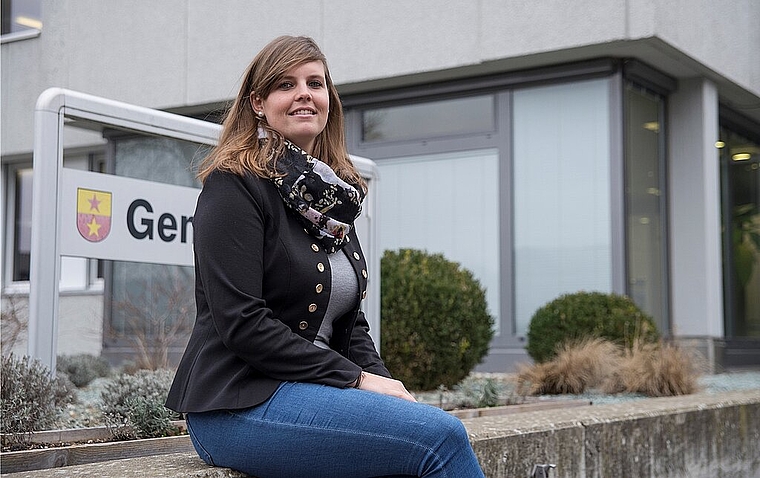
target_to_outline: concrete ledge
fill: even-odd
[[[756,390],[637,400],[618,404],[548,410],[464,419],[476,453],[487,477],[529,477],[534,464],[551,463],[558,467],[549,474],[553,478],[582,477],[686,477],[691,478],[744,477],[760,477],[760,389]],[[227,469],[209,467],[191,452],[121,460],[3,475],[14,478],[69,477],[143,477],[168,478],[191,477],[240,478],[246,475]]]
[[[487,477],[528,477],[535,464],[552,463],[558,467],[550,473],[552,477],[666,477],[713,478],[726,476],[760,477],[760,390],[697,395],[639,400],[618,404],[559,410],[532,412],[502,417],[489,417],[462,420],[470,433],[474,449]]]
[[[199,478],[240,478],[248,476],[239,472],[224,468],[210,467],[203,462],[195,452],[185,452],[100,462],[83,465],[69,466],[17,473],[3,474],[2,477],[19,478],[65,477],[118,478],[178,478],[182,477]]]

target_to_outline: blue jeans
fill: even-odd
[[[260,478],[313,477],[382,477],[401,476],[471,478],[484,476],[471,447],[466,430],[458,419],[437,408],[371,392],[354,389],[341,389],[316,384],[284,382],[268,401],[250,409],[187,413],[187,426],[193,444],[200,457],[210,465],[232,468]]]

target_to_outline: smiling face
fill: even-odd
[[[323,63],[319,61],[312,61],[295,66],[284,73],[266,98],[262,98],[254,95],[251,102],[256,113],[263,112],[267,123],[285,138],[291,141],[305,151],[311,154],[316,138],[326,126],[329,112],[329,96]]]

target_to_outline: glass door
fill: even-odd
[[[723,193],[722,209],[723,217],[724,280],[724,293],[726,332],[727,338],[760,338],[760,141],[754,140],[723,127],[720,140],[716,145],[720,151]]]

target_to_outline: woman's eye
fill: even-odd
[[[288,89],[293,87],[293,83],[286,81],[287,82],[282,82],[279,87],[282,89]]]
[[[313,88],[321,88],[323,85],[322,81],[314,80],[310,82],[309,81],[309,86]]]

